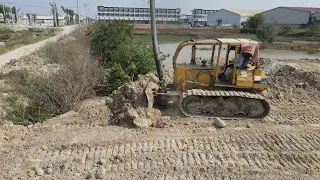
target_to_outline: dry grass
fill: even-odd
[[[104,72],[98,60],[92,58],[89,45],[84,32],[80,34],[75,33],[71,35],[77,39],[71,38],[52,44],[49,44],[41,50],[41,54],[47,63],[36,73],[22,73],[21,76],[14,78],[13,88],[15,91],[16,97],[11,98],[11,102],[16,102],[18,98],[23,97],[22,103],[12,103],[13,111],[9,114],[11,120],[18,124],[27,124],[41,122],[47,119],[67,112],[73,109],[77,105],[80,100],[93,96],[95,93],[95,88],[102,80]]]

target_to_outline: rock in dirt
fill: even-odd
[[[306,82],[302,82],[304,83],[300,83],[296,84],[296,87],[299,88],[304,88],[304,89],[308,87],[310,85]]]
[[[135,111],[137,110],[131,107],[128,107],[125,113],[125,117],[126,116],[131,119],[133,120],[140,117],[139,116],[139,115],[137,111]]]
[[[253,128],[253,125],[250,123],[248,123],[247,126],[247,128]]]
[[[53,171],[53,169],[51,168],[47,168],[45,172],[47,174],[51,174]]]
[[[98,179],[103,179],[105,177],[106,173],[106,169],[104,167],[100,167],[95,176],[97,180]]]
[[[160,120],[157,120],[155,127],[158,128],[164,128],[166,124],[162,119],[158,119]]]
[[[39,176],[43,176],[44,175],[44,171],[39,167],[35,168],[36,175]]]
[[[5,110],[1,108],[0,109],[0,119],[3,118],[5,118],[7,114]]]
[[[34,170],[31,170],[27,172],[27,175],[30,177],[34,177],[36,174]]]
[[[92,179],[93,177],[92,173],[91,172],[87,174],[86,179]]]
[[[110,95],[109,95],[107,100],[106,103],[110,110],[113,115],[117,115],[125,112],[127,110],[126,109],[125,105],[128,104],[132,107],[136,109],[139,108],[152,108],[154,100],[153,97],[153,92],[157,91],[159,88],[157,84],[153,82],[152,78],[148,77],[144,75],[139,75],[138,80],[134,82],[130,82],[120,87],[116,90]]]
[[[151,126],[152,124],[151,120],[147,119],[140,118],[136,118],[136,120],[135,118],[133,122],[137,127],[142,128],[147,128]]]
[[[225,128],[226,127],[226,123],[221,119],[219,118],[215,118],[214,124],[218,127],[221,128]]]
[[[107,161],[105,160],[107,159],[101,158],[98,162],[97,164],[102,165],[106,165]]]

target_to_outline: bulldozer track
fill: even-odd
[[[232,176],[239,178],[233,171],[236,169],[254,179],[264,174],[268,176],[270,172],[274,171],[280,175],[279,171],[290,171],[294,172],[309,173],[317,173],[320,169],[320,136],[319,131],[314,130],[306,133],[297,134],[291,133],[279,133],[275,132],[263,133],[247,132],[231,133],[221,137],[214,137],[202,136],[194,138],[162,139],[146,141],[119,143],[109,143],[97,145],[75,147],[68,147],[61,149],[43,150],[41,147],[31,154],[32,158],[40,161],[40,167],[45,167],[50,163],[56,165],[55,170],[57,177],[59,173],[70,174],[76,172],[80,172],[84,175],[89,172],[96,173],[102,166],[111,177],[124,178],[123,171],[127,174],[134,173],[137,179],[149,176],[158,179],[168,179],[178,177],[177,173],[185,172],[180,179],[196,178],[226,178],[233,179]],[[100,166],[96,163],[102,158],[106,160],[106,164]],[[215,176],[211,173],[225,172],[226,176]],[[191,172],[204,172],[195,174]],[[66,165],[65,162],[73,162]],[[254,172],[255,176],[249,173]],[[151,170],[156,172],[149,173]]]
[[[198,118],[205,117],[211,117],[209,118],[218,117],[222,117],[218,115],[197,115],[187,112],[183,104],[184,100],[188,98],[193,96],[198,97],[232,97],[239,98],[252,99],[261,101],[262,104],[265,109],[264,113],[261,115],[257,117],[248,117],[244,116],[232,117],[230,118],[245,119],[249,119],[247,118],[254,119],[262,119],[266,117],[269,113],[270,109],[269,104],[266,100],[262,95],[245,92],[233,91],[213,91],[197,89],[191,89],[193,90],[189,90],[185,93],[183,93],[181,101],[181,109],[183,113],[187,116],[192,117],[200,117]],[[231,117],[227,117],[225,118],[229,118]]]

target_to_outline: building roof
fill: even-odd
[[[265,10],[260,10],[244,9],[223,9],[231,12],[232,12],[236,14],[239,14],[241,16],[254,16],[252,15],[258,14],[264,11]]]
[[[320,8],[305,7],[282,7],[285,8],[301,11],[310,12],[312,14],[318,12],[320,12]]]

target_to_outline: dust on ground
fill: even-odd
[[[319,179],[320,175],[320,108],[319,83],[320,71],[317,60],[282,61],[274,60],[264,60],[264,67],[270,76],[270,89],[262,94],[267,98],[271,108],[270,115],[261,121],[247,119],[241,120],[230,119],[225,121],[227,125],[224,129],[215,128],[212,120],[206,119],[164,116],[161,111],[151,107],[147,100],[152,100],[152,93],[157,90],[157,78],[151,75],[141,76],[138,81],[129,83],[121,87],[108,97],[98,97],[83,101],[75,110],[49,120],[41,124],[25,126],[17,126],[3,120],[0,129],[0,170],[0,179],[141,179],[293,179]]]

